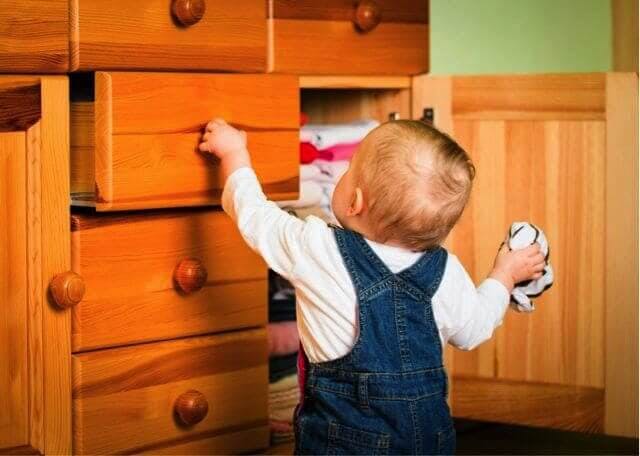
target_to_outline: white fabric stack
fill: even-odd
[[[339,144],[347,144],[359,142],[372,130],[378,126],[379,122],[375,120],[360,120],[342,124],[312,124],[304,125],[300,130],[300,140],[303,142],[308,142],[312,144],[319,150],[326,149]]]
[[[549,262],[549,247],[547,239],[543,231],[535,225],[527,222],[514,222],[510,228],[508,238],[508,245],[511,250],[518,250],[529,246],[537,242],[541,247],[541,251],[545,258],[545,265],[542,277],[536,280],[531,280],[524,282],[518,283],[512,292],[511,297],[511,304],[514,309],[520,312],[531,312],[536,309],[531,299],[539,296],[553,284],[554,278],[553,268]]]
[[[332,211],[331,202],[336,184],[349,167],[349,160],[328,160],[318,159],[309,164],[300,165],[300,196],[298,200],[277,202],[280,208],[293,209],[298,217],[303,219],[310,215],[314,215],[329,223],[337,223]],[[368,133],[380,124],[375,120],[360,120],[343,124],[312,124],[301,126],[300,135],[300,140],[311,144],[318,149],[322,150],[343,144],[355,144],[361,142]]]

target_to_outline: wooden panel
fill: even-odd
[[[77,21],[78,37],[72,45],[77,56],[77,65],[74,69],[86,70],[105,69],[186,69],[261,72],[266,71],[267,49],[266,1],[262,0],[207,1],[204,16],[198,23],[188,27],[179,26],[171,16],[171,2],[164,0],[147,0],[142,3],[123,0],[71,0],[73,14]]]
[[[611,0],[612,13],[613,65],[613,71],[638,72],[639,33],[638,30],[639,8],[638,0]]]
[[[374,29],[366,33],[358,33],[350,21],[342,21],[273,19],[274,53],[273,67],[275,72],[313,75],[328,74],[390,75],[407,74],[417,74],[428,70],[429,28],[427,24],[409,23],[382,22]]]
[[[8,448],[27,444],[29,440],[28,412],[29,394],[27,343],[27,246],[26,219],[26,136],[24,132],[6,132],[0,134],[0,173],[3,177],[0,187],[0,199],[3,203],[0,207],[0,245],[4,246],[0,250],[0,300],[2,304],[0,312],[0,362],[3,366],[0,370],[0,396],[4,398],[3,411],[0,415],[0,448]]]
[[[498,247],[510,223],[519,220],[530,220],[544,228],[551,245],[551,260],[556,272],[555,285],[536,301],[536,313],[525,315],[509,311],[495,337],[472,352],[455,352],[452,363],[454,375],[467,375],[479,379],[499,378],[520,381],[524,384],[541,382],[604,389],[605,237],[605,200],[606,138],[603,75],[538,75],[533,76],[439,77],[421,76],[413,80],[413,116],[418,117],[426,107],[434,108],[436,124],[451,134],[472,156],[477,172],[470,203],[448,241],[448,247],[458,256],[478,284],[489,273]],[[500,415],[501,411],[487,408],[485,416],[479,407],[474,417],[527,424],[517,416]],[[454,402],[458,394],[468,394],[454,381]]]
[[[102,347],[165,339],[266,324],[267,270],[260,257],[247,247],[232,221],[223,212],[210,210],[182,211],[137,215],[73,215],[73,270],[82,275],[86,285],[86,292],[83,301],[73,309],[73,351],[80,351]],[[207,282],[201,290],[187,294],[177,291],[172,275],[179,261],[191,256],[200,260],[208,272]]]
[[[387,121],[391,112],[398,112],[401,118],[409,118],[411,114],[410,89],[392,90],[323,90],[304,90],[302,94],[302,109],[309,117],[309,123],[339,123],[365,119],[373,119],[383,122]]]
[[[214,432],[212,436],[206,434],[197,440],[193,438],[188,438],[174,443],[168,446],[149,446],[141,452],[145,454],[162,455],[168,454],[185,455],[237,454],[244,454],[254,450],[263,448],[270,438],[270,431],[268,426],[262,426],[253,428],[235,431],[231,430],[225,433]]]
[[[40,73],[52,72],[65,73],[69,68],[69,0],[0,0],[0,68],[0,72],[9,73]]]
[[[236,432],[243,428],[264,427],[267,422],[267,347],[266,330],[260,329],[209,337],[195,338],[94,352],[74,356],[73,388],[74,428],[74,451],[83,454],[106,454],[143,451],[153,445],[170,444],[180,439],[196,439],[200,434]],[[202,422],[190,427],[181,426],[175,421],[173,409],[176,397],[192,388],[206,395],[210,410]]]
[[[605,103],[605,75],[600,73],[589,74],[480,76],[461,76],[451,78],[451,110],[454,116],[475,119],[498,120],[504,119],[541,120],[575,120],[604,119]]]
[[[475,280],[480,281],[489,274],[496,250],[512,220],[531,220],[545,229],[552,251],[552,263],[558,272],[554,287],[537,300],[537,311],[530,316],[509,312],[497,339],[495,361],[484,347],[475,355],[458,354],[456,360],[456,372],[513,379],[602,387],[604,380],[604,189],[605,131],[603,122],[482,122],[456,121],[454,125],[456,137],[471,155],[477,168],[477,176],[472,198],[464,216],[452,236],[452,249],[469,268]]]
[[[72,128],[72,191],[76,204],[95,205],[98,210],[106,210],[219,204],[223,183],[216,161],[198,152],[197,146],[205,125],[213,117],[221,117],[248,132],[248,143],[254,166],[267,194],[274,199],[295,199],[298,191],[298,153],[299,96],[296,78],[288,76],[248,75],[215,75],[140,73],[97,73],[93,114],[91,108],[83,102],[73,109]],[[88,194],[95,187],[98,195]],[[86,157],[93,152],[96,158]]]
[[[312,75],[308,76],[301,76],[299,79],[300,88],[337,89],[400,89],[411,88],[411,77],[407,76],[325,76]]]
[[[638,436],[638,79],[637,74],[608,74],[607,79],[607,142],[608,158],[606,166],[606,242],[607,248],[606,259],[606,386],[605,432],[617,435]]]
[[[453,406],[452,411],[453,415],[460,418],[477,419],[498,422],[511,422],[531,426],[561,429],[584,432],[603,432],[604,391],[600,388],[580,387],[550,384],[474,378],[470,377],[454,377],[456,393],[452,401]]]
[[[27,216],[27,257],[28,279],[27,323],[29,379],[29,417],[30,447],[40,454],[44,451],[45,443],[44,412],[44,364],[43,341],[43,316],[46,304],[46,290],[43,286],[42,273],[42,234],[41,230],[42,200],[42,180],[41,133],[42,127],[41,123],[36,123],[27,132],[27,176],[26,174],[28,193],[26,202]]]
[[[44,453],[49,454],[71,454],[71,323],[70,312],[57,310],[47,292],[49,284],[55,275],[70,270],[71,265],[69,223],[69,84],[67,76],[42,77],[42,110],[43,114],[41,129],[41,188],[46,189],[41,196],[42,205],[41,218],[42,265],[43,327],[42,346],[47,348],[44,358],[44,418],[45,440]]]
[[[284,19],[342,20],[349,21],[353,19],[356,3],[352,0],[332,0],[320,2],[312,0],[273,0],[273,17]],[[389,22],[428,23],[428,1],[424,0],[377,0],[376,3],[380,10],[382,21]]]
[[[37,78],[29,78],[21,79],[17,81],[13,78],[8,82],[3,82],[0,79],[0,132],[26,130],[40,119],[41,115],[40,102],[40,85]]]
[[[55,309],[48,300],[47,290],[49,282],[54,275],[69,269],[68,174],[68,81],[64,76],[32,77],[1,76],[0,81],[0,98],[11,101],[0,112],[0,123],[6,129],[17,128],[26,130],[18,132],[5,132],[0,135],[0,166],[4,177],[0,189],[3,202],[0,227],[3,248],[0,269],[4,309],[0,314],[0,338],[10,338],[0,345],[0,365],[9,367],[0,374],[0,393],[9,400],[0,419],[0,447],[3,451],[66,454],[71,452],[70,425],[70,347],[69,314]],[[15,104],[12,100],[21,97],[23,105]]]

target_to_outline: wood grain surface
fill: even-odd
[[[0,58],[0,73],[64,73],[69,70],[69,0],[0,0]]]
[[[320,2],[312,0],[273,0],[273,17],[284,19],[338,20],[352,21],[356,5],[360,2],[350,0],[332,0]],[[376,4],[379,6],[383,20],[388,22],[423,23],[429,23],[429,0],[376,0]]]
[[[86,285],[85,297],[73,310],[73,351],[81,351],[103,347],[165,339],[266,324],[267,269],[260,257],[246,246],[232,220],[221,211],[211,210],[181,210],[175,212],[159,211],[155,213],[112,215],[74,215],[72,222],[73,269],[82,276]],[[183,258],[197,258],[209,272],[207,281],[201,290],[186,294],[178,290],[174,281],[174,269]]]
[[[363,33],[356,31],[352,22],[344,20],[280,19],[272,19],[273,37],[273,71],[280,73],[290,73],[304,75],[412,75],[428,71],[429,63],[429,26],[425,23],[413,23],[385,22],[384,17],[381,23],[369,32]]]
[[[606,388],[605,431],[611,434],[638,438],[638,78],[637,73],[613,73],[607,75],[607,133],[606,198],[606,300]]]
[[[499,422],[508,422],[537,427],[543,427],[591,433],[599,433],[603,431],[604,394],[603,388],[597,388],[491,379],[482,379],[474,377],[456,376],[454,380],[456,393],[452,400],[452,412],[455,417]]]
[[[411,118],[411,91],[407,89],[367,89],[363,90],[349,89],[322,89],[303,89],[301,99],[302,111],[309,116],[309,122],[323,124],[348,122],[365,119],[373,119],[383,122],[387,121],[391,112],[398,112],[401,118]]]
[[[98,210],[134,209],[219,204],[223,182],[215,160],[198,152],[197,147],[206,123],[214,117],[222,117],[232,124],[248,132],[248,143],[254,166],[267,194],[274,199],[295,199],[298,191],[298,146],[299,100],[297,79],[290,76],[256,75],[215,75],[140,73],[96,73],[95,103],[80,101],[72,105],[72,196],[77,205],[96,205]]]
[[[448,241],[448,248],[457,255],[477,284],[488,275],[498,247],[512,221],[530,220],[544,229],[551,245],[551,262],[556,272],[554,286],[536,301],[536,310],[531,316],[508,312],[502,326],[491,339],[472,352],[455,352],[449,366],[455,376],[464,375],[480,379],[506,379],[526,385],[539,382],[603,389],[605,384],[605,227],[605,173],[607,159],[604,74],[570,75],[432,77],[424,76],[414,79],[413,116],[419,116],[426,107],[434,108],[436,124],[453,135],[470,154],[477,170],[471,201]],[[499,418],[491,409],[474,411],[476,417]],[[499,421],[520,422],[517,415],[504,415]],[[454,381],[453,401],[463,392]]]
[[[92,352],[73,356],[74,451],[80,454],[126,453],[148,451],[153,453],[155,448],[176,445],[176,453],[186,449],[198,440],[228,433],[233,434],[245,429],[264,428],[267,422],[267,342],[265,329],[258,329],[221,335],[188,339]],[[174,402],[179,395],[192,388],[206,395],[210,404],[209,411],[203,421],[191,427],[181,427],[174,419]],[[204,440],[210,452],[216,448],[215,440]],[[253,441],[261,447],[268,444],[253,436]],[[198,451],[207,451],[204,446]]]
[[[266,71],[267,51],[266,4],[263,0],[207,1],[204,16],[195,24],[187,27],[179,25],[171,15],[171,2],[163,0],[148,0],[143,3],[120,0],[70,0],[76,33],[71,45],[74,56],[74,70],[124,69],[209,70],[252,72],[262,72]]]
[[[43,378],[44,382],[44,419],[45,439],[44,454],[67,454],[71,452],[71,316],[69,311],[60,312],[54,306],[46,290],[55,275],[69,270],[71,266],[69,211],[69,83],[66,76],[49,76],[42,78],[42,107],[43,113],[40,137],[41,188],[46,190],[41,192],[41,221],[42,281],[41,285],[43,292],[43,331],[42,346],[45,353]]]
[[[0,186],[0,197],[3,203],[0,207],[1,232],[0,269],[0,298],[3,304],[0,316],[0,357],[3,367],[0,371],[0,394],[6,401],[0,419],[0,448],[9,448],[29,444],[29,396],[27,318],[27,266],[26,199],[27,195],[26,180],[26,134],[22,131],[0,133],[0,169],[4,184]],[[8,223],[9,219],[16,223]]]
[[[3,304],[0,314],[0,376],[0,395],[6,399],[0,419],[0,451],[4,453],[22,452],[61,454],[71,452],[70,324],[70,315],[53,307],[47,292],[49,283],[53,276],[70,268],[68,198],[68,80],[62,76],[33,77],[13,76],[0,76],[0,99],[14,101],[22,97],[21,103],[6,104],[0,112],[4,129],[0,135],[0,165],[3,177],[0,194],[3,203],[0,210],[0,235],[3,247],[0,256],[0,292]]]

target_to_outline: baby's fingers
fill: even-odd
[[[527,256],[533,256],[539,254],[541,251],[541,246],[537,242],[523,249],[522,250],[523,254]]]
[[[211,131],[217,126],[222,126],[227,124],[225,120],[220,118],[215,118],[209,122],[206,127],[206,131]]]
[[[535,272],[538,272],[543,271],[546,264],[543,260],[542,262],[534,263],[531,269]]]

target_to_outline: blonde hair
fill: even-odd
[[[374,130],[366,137],[355,159],[357,184],[363,189],[368,209],[368,221],[372,226],[376,241],[383,242],[393,241],[416,251],[423,251],[436,247],[442,243],[460,217],[469,197],[475,170],[467,154],[452,138],[433,127],[420,121],[399,120],[385,123]]]

